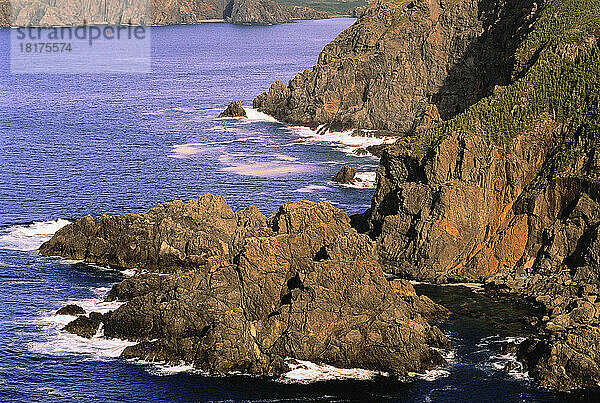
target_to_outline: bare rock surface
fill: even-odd
[[[349,166],[345,166],[340,169],[340,170],[332,179],[333,182],[336,182],[342,184],[350,184],[354,183],[355,177],[357,172],[356,168],[354,168]]]
[[[86,313],[84,309],[78,305],[74,304],[69,304],[59,309],[56,313],[56,315],[67,315],[72,316],[85,315],[85,312]]]
[[[328,18],[327,12],[318,11],[308,7],[300,6],[289,7],[272,0],[231,0],[226,7],[223,14],[225,21],[235,24],[242,25],[271,25],[281,23],[291,22],[295,20],[318,19]]]
[[[67,324],[64,329],[66,331],[78,335],[78,336],[90,339],[97,333],[103,319],[103,315],[97,312],[93,312],[86,316],[80,316],[76,319]]]
[[[248,117],[247,116],[246,112],[242,105],[242,100],[238,100],[240,101],[232,101],[224,111],[219,114],[218,118],[244,117]]]
[[[127,302],[103,317],[104,335],[140,342],[124,351],[123,356],[178,363],[183,360],[212,373],[239,371],[256,374],[280,373],[287,370],[286,358],[314,361],[346,368],[356,367],[400,374],[425,371],[445,362],[435,348],[448,346],[448,341],[440,331],[426,322],[426,318],[447,316],[447,311],[424,297],[418,297],[409,282],[389,283],[384,276],[372,240],[351,228],[347,215],[326,202],[316,203],[306,201],[287,203],[268,220],[253,207],[234,213],[222,197],[206,195],[196,201],[166,203],[144,214],[80,219],[62,229],[40,249],[43,254],[78,257],[87,261],[148,270],[114,286],[107,299]],[[71,328],[87,338],[92,328],[72,322]]]
[[[415,120],[425,114],[429,105],[435,104],[441,118],[445,119],[456,114],[492,92],[494,86],[511,80],[512,56],[521,36],[526,35],[535,5],[533,0],[521,0],[512,2],[435,0],[417,0],[413,1],[377,1],[359,12],[357,22],[342,33],[321,52],[316,66],[299,74],[286,85],[279,81],[254,100],[254,107],[282,121],[309,126],[328,124],[343,130],[350,128],[365,128],[405,133],[414,130]]]

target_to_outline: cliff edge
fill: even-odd
[[[324,49],[314,70],[298,74],[288,85],[278,82],[254,100],[255,107],[284,121],[314,126],[323,123],[334,129],[356,127],[395,131],[400,139],[383,153],[377,175],[377,186],[370,210],[353,220],[355,226],[376,240],[380,262],[385,270],[408,278],[437,282],[484,281],[489,291],[535,299],[546,307],[547,314],[540,325],[539,336],[523,345],[518,356],[541,385],[562,390],[600,386],[600,301],[599,227],[600,223],[600,160],[598,152],[600,137],[600,1],[460,1],[422,0],[395,2],[381,1],[370,6],[355,23]]]

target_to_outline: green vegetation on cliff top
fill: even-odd
[[[539,128],[555,128],[563,130],[567,139],[577,134],[598,141],[600,130],[600,50],[598,42],[600,35],[600,0],[547,0],[539,11],[539,17],[515,55],[515,80],[507,87],[497,87],[493,95],[482,100],[454,118],[438,126],[421,133],[418,139],[425,151],[434,147],[452,133],[469,135],[476,134],[496,144],[508,146],[513,138],[522,134],[535,134]]]
[[[289,6],[304,6],[313,8],[319,11],[324,11],[332,15],[344,15],[351,14],[352,10],[358,7],[367,6],[367,0],[275,0],[280,3]]]

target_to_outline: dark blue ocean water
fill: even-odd
[[[364,381],[340,379],[306,383],[240,376],[213,377],[124,361],[117,357],[122,344],[99,339],[89,342],[60,331],[64,321],[51,313],[68,301],[82,301],[83,306],[106,310],[112,308],[99,302],[112,284],[124,278],[121,272],[39,257],[34,250],[64,221],[87,215],[143,212],[163,201],[194,199],[207,191],[225,196],[236,211],[252,203],[269,215],[282,203],[296,199],[327,200],[351,214],[367,209],[373,190],[370,182],[378,162],[373,158],[353,156],[354,149],[382,140],[353,138],[347,135],[330,135],[321,139],[308,129],[288,127],[251,111],[249,120],[222,120],[215,117],[233,99],[242,99],[246,106],[275,80],[289,81],[297,72],[313,66],[322,47],[354,21],[344,18],[264,27],[239,27],[223,24],[156,28],[152,30],[152,75],[10,75],[9,70],[9,31],[0,29],[0,303],[0,401],[291,401],[321,400],[422,401],[554,401],[566,398],[535,389],[526,377],[500,369],[509,358],[497,356],[496,347],[516,330],[501,331],[465,317],[443,324],[454,345],[448,365],[439,371],[404,381],[382,377]],[[365,180],[364,188],[345,188],[332,184],[329,179],[344,163],[356,166]],[[459,298],[479,298],[468,292]]]

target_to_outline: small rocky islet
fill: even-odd
[[[600,95],[599,2],[557,0],[500,2],[489,0],[437,0],[391,1],[379,0],[360,12],[357,22],[325,47],[314,70],[301,72],[287,84],[277,82],[254,100],[254,107],[286,123],[343,130],[350,128],[394,132],[399,140],[376,150],[381,157],[371,209],[350,218],[327,203],[292,202],[268,219],[252,207],[235,213],[217,196],[204,196],[197,202],[163,204],[145,214],[81,219],[62,229],[39,251],[101,264],[148,270],[114,287],[108,298],[126,301],[123,306],[101,318],[107,336],[139,341],[122,354],[167,361],[183,359],[211,372],[242,371],[259,374],[284,372],[286,357],[397,373],[418,372],[444,363],[436,349],[448,346],[446,337],[426,320],[445,317],[449,311],[417,294],[407,280],[385,280],[384,272],[406,279],[439,283],[480,282],[490,295],[510,296],[538,303],[544,311],[540,320],[530,321],[537,333],[511,349],[540,386],[562,391],[600,387],[600,158],[597,150],[600,139]]]

